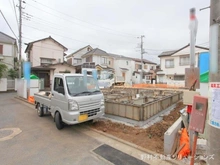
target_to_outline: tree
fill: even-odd
[[[13,79],[18,78],[18,72],[11,68],[11,69],[8,70],[8,76]]]
[[[4,73],[7,69],[7,66],[4,64],[0,64],[0,78],[2,78]]]

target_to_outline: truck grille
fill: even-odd
[[[95,101],[91,101],[79,103],[79,107],[80,111],[85,111],[93,109],[96,109],[100,107],[100,101],[99,100],[97,101],[96,99]]]
[[[96,113],[100,112],[100,109],[99,108],[95,109],[86,111],[80,112],[80,115],[87,114],[88,114],[88,118],[89,117],[96,115],[98,114]]]

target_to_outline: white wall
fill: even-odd
[[[17,95],[26,99],[27,99],[27,81],[23,79],[19,79],[17,83],[18,86],[17,91]]]
[[[87,47],[83,49],[73,55],[74,56],[70,58],[72,58],[72,64],[76,64],[76,61],[74,61],[74,58],[81,59],[82,59],[82,55],[86,54],[88,52],[87,49],[89,47]],[[67,59],[68,59],[68,58],[67,57]]]
[[[175,73],[178,74],[184,75],[185,73],[185,68],[189,68],[191,66],[189,65],[180,66],[180,56],[170,56],[168,57],[161,57],[161,71],[162,69],[165,74],[166,72],[166,75],[170,75],[168,74],[174,75]],[[165,65],[165,61],[168,59],[174,59],[174,68],[166,68]],[[198,55],[197,53],[195,58],[196,58],[195,66],[198,67]]]
[[[32,67],[36,66],[40,66],[41,62],[41,61],[40,57],[45,58],[52,58],[56,59],[52,62],[54,63],[58,63],[60,58],[60,61],[62,64],[64,56],[64,48],[59,45],[50,39],[48,39],[46,40],[40,41],[33,44],[32,50],[30,56],[30,60],[32,63]]]
[[[133,74],[132,67],[132,62],[131,60],[123,59],[115,59],[114,62],[115,76],[122,76],[122,72],[126,73],[125,74],[125,83],[131,84],[132,80],[132,72]],[[124,71],[121,69],[119,68],[124,68],[128,69],[128,71]],[[128,60],[128,64],[127,66],[127,62]]]
[[[72,73],[75,73],[75,68],[67,65],[58,64],[54,66],[50,66],[50,68],[57,68],[55,70],[51,70],[50,73],[50,82],[52,82],[54,74],[56,73],[60,73],[60,71],[63,71],[68,70]]]
[[[9,44],[3,44],[3,56],[13,56],[13,46]]]
[[[0,91],[7,91],[7,79],[5,78],[1,78],[0,81]]]
[[[0,43],[2,46],[3,44],[3,54],[2,54],[4,58],[3,61],[3,62],[8,68],[9,69],[14,68],[14,57],[18,56],[17,55],[17,51],[15,45],[10,44]]]

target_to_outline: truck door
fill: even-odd
[[[65,89],[64,80],[60,77],[55,77],[52,90],[51,107],[51,111],[54,116],[54,114],[55,111],[59,110],[60,113],[63,117],[63,111],[68,111],[68,100],[65,95],[66,94],[65,91],[66,91]]]

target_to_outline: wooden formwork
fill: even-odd
[[[127,118],[138,121],[144,121],[155,115],[164,110],[168,108],[182,99],[182,92],[177,92],[173,94],[168,96],[164,96],[164,97],[145,104],[139,105],[130,103],[130,102],[125,103],[123,102],[116,102],[113,100],[106,100],[105,103],[105,113],[111,115],[119,116],[122,117]]]

